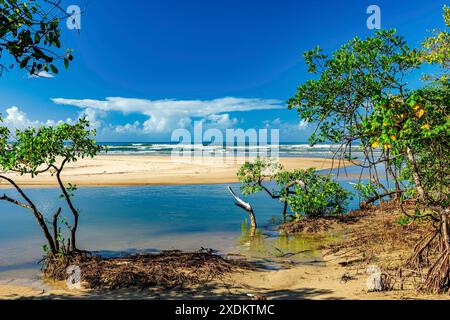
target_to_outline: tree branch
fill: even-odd
[[[256,220],[252,206],[248,203],[239,198],[234,192],[230,186],[228,186],[228,189],[231,194],[235,200],[236,200],[235,205],[241,208],[246,211],[249,215],[252,229],[256,229],[257,227]]]
[[[11,198],[4,194],[1,198],[0,196],[0,200],[4,200],[17,205],[24,208],[28,209],[32,209],[31,208],[30,206],[19,201]]]

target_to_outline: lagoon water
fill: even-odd
[[[75,203],[81,212],[78,241],[79,247],[112,255],[137,251],[158,251],[162,249],[176,249],[197,250],[203,247],[216,249],[223,253],[227,252],[244,253],[256,255],[268,254],[276,251],[304,249],[309,244],[303,239],[286,239],[263,243],[262,239],[271,239],[273,218],[281,218],[282,204],[261,193],[246,198],[254,208],[262,234],[259,243],[249,243],[243,225],[247,215],[243,210],[235,206],[226,188],[227,184],[212,185],[115,187],[105,188],[82,188],[76,191]],[[0,272],[38,267],[37,263],[42,256],[42,246],[45,242],[32,215],[28,210],[5,203],[0,203]],[[50,217],[54,209],[65,204],[58,199],[59,191],[53,188],[27,190],[40,209]],[[348,182],[343,181],[344,186],[350,188]],[[239,190],[239,185],[233,185],[235,191]],[[6,190],[11,195],[12,190]],[[351,206],[356,206],[354,201]]]
[[[274,222],[281,218],[282,204],[261,192],[244,198],[252,204],[258,221],[259,236],[250,241],[245,226],[247,215],[242,209],[236,207],[224,184],[209,185],[112,187],[82,187],[75,192],[74,203],[81,212],[78,239],[78,248],[87,249],[106,255],[117,255],[143,251],[152,252],[174,249],[197,250],[203,247],[215,249],[222,253],[230,253],[243,254],[259,260],[279,254],[314,249],[318,240],[313,240],[302,237],[280,237],[273,229]],[[31,213],[27,210],[4,202],[0,202],[0,280],[18,277],[27,271],[37,275],[38,262],[43,256],[42,246],[45,242],[40,230]],[[63,214],[68,212],[63,201],[59,199],[60,191],[55,188],[37,188],[26,190],[42,212],[50,218],[57,207],[63,206]],[[289,151],[289,156],[324,157],[324,153],[333,154],[328,145],[312,149],[302,145],[286,145],[283,152]],[[118,153],[135,154],[147,153],[151,149],[161,147],[156,145],[126,144],[115,144]],[[349,168],[350,178],[340,178],[340,182],[346,189],[351,189],[350,182],[355,181],[355,176],[360,171],[356,168]],[[357,207],[359,199],[354,199],[350,204],[350,209]],[[295,257],[300,260],[303,258],[316,259],[316,257],[307,255]],[[14,197],[14,190],[4,189],[7,194]],[[239,193],[239,185],[233,184],[233,189]]]

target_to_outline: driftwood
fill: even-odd
[[[239,198],[234,192],[230,186],[228,186],[228,189],[231,194],[235,200],[235,205],[241,208],[247,212],[249,214],[251,226],[252,230],[256,230],[257,226],[255,215],[253,210],[252,206],[248,203]]]

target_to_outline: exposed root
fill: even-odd
[[[415,222],[406,225],[398,223],[401,213],[396,203],[384,203],[379,206],[364,210],[365,214],[363,219],[359,219],[353,226],[345,231],[342,240],[325,246],[326,255],[332,255],[341,260],[340,264],[361,271],[372,265],[378,266],[382,272],[382,290],[414,290],[421,287],[427,268],[427,263],[436,259],[435,247],[436,239],[436,230],[428,223]],[[417,264],[407,263],[409,257],[413,256],[416,252],[420,252],[419,258],[409,259]],[[429,243],[434,243],[430,248]]]
[[[65,280],[67,276],[66,270],[68,266],[75,265],[81,268],[81,279],[85,287],[95,289],[138,288],[142,289],[156,286],[166,288],[188,285],[195,285],[222,278],[227,273],[241,269],[252,269],[251,265],[243,261],[226,259],[213,253],[210,249],[203,249],[197,252],[183,252],[178,250],[166,251],[156,254],[141,254],[117,258],[105,258],[84,253],[60,257],[49,257],[44,261],[43,270],[46,277],[55,280]]]
[[[450,287],[450,251],[446,250],[437,260],[430,269],[427,275],[424,283],[421,287],[421,289],[426,289],[431,290],[438,293],[448,292]]]
[[[332,221],[323,219],[302,219],[304,220],[295,221],[284,224],[279,228],[284,232],[290,234],[302,233],[306,232],[311,233],[323,232],[328,231],[331,227]]]
[[[419,270],[423,267],[429,265],[429,252],[433,245],[433,241],[440,232],[433,230],[415,244],[414,248],[413,255],[409,258],[407,264],[416,269]]]
[[[450,292],[450,250],[448,218],[447,215],[448,209],[440,209],[440,222],[438,227],[420,240],[416,245],[412,257],[408,260],[408,264],[420,271],[422,267],[429,268],[424,278],[423,283],[418,287],[422,290],[438,293],[446,292]],[[430,252],[434,259],[429,258]]]
[[[304,218],[299,220],[295,220],[284,224],[279,227],[279,230],[289,234],[306,233],[304,232],[311,233],[325,232],[335,227],[339,224],[343,225],[344,224],[355,223],[366,214],[366,210],[357,210],[349,213],[345,215],[339,216],[333,216],[308,218]]]

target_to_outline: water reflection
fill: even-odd
[[[238,238],[238,247],[239,253],[255,261],[268,262],[278,265],[287,263],[292,264],[314,262],[322,261],[322,255],[319,249],[322,246],[336,240],[339,234],[333,234],[329,233],[314,235],[305,234],[289,235],[280,231],[274,231],[270,229],[262,229],[252,230],[244,220],[241,226],[241,232]]]

